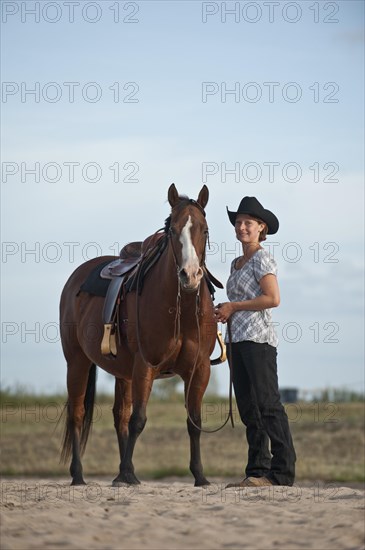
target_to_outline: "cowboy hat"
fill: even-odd
[[[227,212],[232,225],[235,225],[236,217],[239,214],[247,214],[259,219],[263,221],[267,225],[268,229],[268,234],[275,234],[278,230],[279,226],[279,222],[276,216],[270,211],[264,208],[258,200],[254,197],[249,197],[247,196],[242,199],[238,208],[237,212],[230,211],[227,206]]]

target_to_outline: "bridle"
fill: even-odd
[[[178,261],[176,252],[172,237],[173,235],[173,230],[171,224],[167,232],[167,237],[170,241],[174,259],[178,277],[180,272],[180,267]],[[205,266],[206,251],[206,247],[208,243],[208,249],[210,249],[209,233],[208,227],[205,232],[205,240],[203,253],[200,262],[200,266],[201,268]],[[203,215],[205,219],[206,216],[205,211],[199,203],[193,199],[185,199],[188,203],[198,208]],[[200,288],[200,283],[199,282],[198,293]]]
[[[166,232],[166,238],[170,243],[175,265],[177,280],[176,307],[170,309],[171,313],[175,308],[174,332],[174,345],[172,350],[168,356],[159,363],[155,365],[147,361],[142,348],[139,329],[139,296],[138,291],[136,297],[136,330],[138,349],[144,362],[153,368],[159,368],[164,363],[168,361],[174,354],[177,348],[179,341],[181,321],[181,284],[179,274],[181,269],[178,262],[177,256],[172,237],[173,235],[173,231],[171,225],[170,225]],[[200,281],[197,289],[196,300],[196,315],[197,323],[198,325],[198,320],[200,300]],[[205,211],[199,203],[193,199],[186,199],[186,202],[198,208],[203,215],[206,216]],[[207,239],[209,242],[208,232],[207,233],[200,267],[205,266],[205,254]],[[141,272],[140,269],[137,275],[137,288],[139,288]],[[151,241],[154,242],[154,238],[161,230],[159,228],[151,238]],[[199,341],[198,353],[200,350],[200,339]],[[146,253],[148,250],[148,246],[146,246]],[[140,262],[143,263],[144,256]]]
[[[171,225],[166,232],[166,238],[170,242],[176,270],[177,278],[177,287],[176,304],[175,308],[171,308],[171,310],[175,309],[174,332],[174,346],[168,357],[164,359],[158,364],[154,365],[146,360],[142,348],[139,329],[139,292],[136,293],[136,331],[138,350],[144,362],[152,368],[158,368],[168,361],[173,356],[177,349],[179,342],[181,322],[181,283],[179,275],[181,270],[178,261],[177,256],[172,237],[173,231]],[[201,432],[208,433],[215,433],[224,427],[231,418],[231,426],[234,427],[232,404],[232,368],[231,355],[229,362],[230,375],[229,392],[229,411],[226,419],[222,425],[215,429],[209,430],[199,427],[192,419],[189,412],[188,403],[191,385],[196,369],[201,347],[201,333],[199,320],[200,308],[200,293],[201,279],[196,290],[195,313],[195,319],[196,323],[198,344],[193,366],[185,395],[185,406],[188,417],[193,426]],[[205,235],[206,235],[202,257],[200,261],[200,266],[204,272],[206,252],[206,245],[210,250],[209,236],[209,232],[207,228]],[[188,203],[198,208],[205,218],[206,216],[204,209],[198,202],[193,199],[185,199]],[[227,324],[228,328],[229,342],[231,343],[231,334],[230,323],[228,320]],[[139,270],[137,281],[137,288],[139,288],[141,270]],[[231,351],[231,345],[229,347],[229,354]],[[155,235],[162,230],[160,228]]]

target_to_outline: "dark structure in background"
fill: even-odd
[[[298,400],[298,389],[296,388],[280,388],[280,391],[281,401],[285,403],[296,403]]]

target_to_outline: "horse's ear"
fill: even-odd
[[[207,203],[208,203],[209,195],[209,191],[207,186],[205,185],[204,185],[201,190],[198,197],[197,201],[203,209],[204,209]]]
[[[175,184],[171,184],[168,190],[168,201],[172,208],[176,205],[179,200],[179,195],[177,189],[176,190]]]

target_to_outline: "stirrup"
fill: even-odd
[[[216,336],[221,352],[219,358],[215,359],[214,359],[210,361],[211,365],[216,365],[222,363],[227,360],[226,346],[223,339],[221,331],[217,331],[217,338]]]
[[[113,325],[112,323],[104,324],[104,331],[103,338],[101,344],[101,351],[102,355],[111,355],[116,356],[117,354],[116,339],[115,332],[112,333]]]

